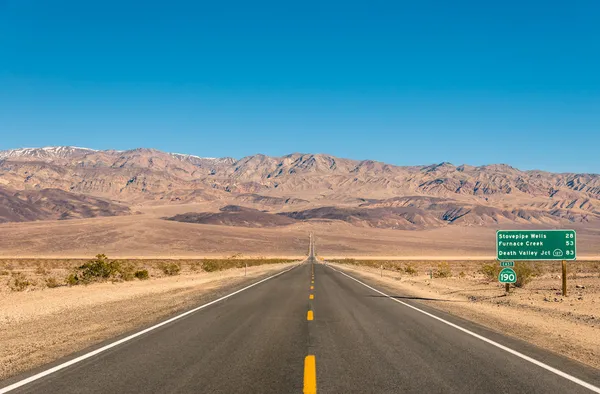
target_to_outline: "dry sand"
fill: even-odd
[[[495,230],[490,228],[472,227],[451,227],[419,231],[388,230],[354,226],[343,222],[309,222],[277,228],[249,228],[176,222],[163,220],[158,217],[168,208],[160,207],[158,212],[129,216],[71,220],[0,224],[0,257],[69,257],[88,258],[100,253],[119,258],[150,257],[177,258],[221,257],[239,253],[249,256],[303,256],[308,248],[308,235],[309,231],[315,232],[317,253],[330,256],[423,256],[457,258],[468,256],[475,258],[489,258],[495,254]],[[578,235],[578,256],[600,256],[599,234],[582,230]]]
[[[510,296],[505,296],[503,286],[494,281],[488,282],[477,272],[482,263],[472,262],[461,262],[451,263],[453,278],[430,278],[428,271],[436,268],[436,263],[430,262],[410,263],[419,272],[415,277],[397,270],[385,269],[381,278],[381,270],[377,268],[340,264],[331,264],[358,278],[367,278],[404,296],[419,298],[421,302],[463,318],[476,322],[506,335],[511,335],[600,369],[600,262],[582,263],[570,263],[567,297],[561,296],[560,263],[547,263],[546,273],[522,288],[511,288]],[[463,278],[457,277],[461,272],[465,273]]]
[[[254,279],[278,272],[294,264],[288,263],[248,267],[248,277],[244,277],[244,269],[233,269],[211,273],[195,273],[189,272],[184,275],[140,281],[113,283],[101,283],[84,286],[63,287],[31,291],[15,292],[0,291],[1,300],[0,308],[0,380],[54,360],[98,343],[104,340],[151,323],[184,309],[204,303],[207,296]]]

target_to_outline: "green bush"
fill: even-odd
[[[95,260],[91,260],[80,266],[76,275],[77,281],[84,283],[90,283],[95,281],[104,280],[116,277],[121,267],[119,261],[111,261],[103,254],[98,254]]]
[[[535,271],[534,267],[531,263],[525,262],[515,262],[514,270],[516,274],[517,278],[516,283],[514,283],[514,286],[519,288],[523,287],[531,281],[535,275]]]
[[[137,279],[142,280],[150,279],[149,278],[149,274],[148,270],[144,269],[143,269],[135,272],[134,275]]]
[[[68,285],[88,284],[94,282],[109,280],[117,280],[129,281],[135,278],[134,274],[136,269],[135,265],[129,262],[125,262],[118,260],[109,260],[105,254],[98,254],[94,260],[91,260],[76,268],[73,271],[65,280]]]
[[[170,276],[174,276],[179,274],[181,270],[181,266],[178,263],[172,262],[168,263],[161,263],[159,267],[165,275]]]
[[[490,264],[483,264],[479,271],[479,272],[483,274],[487,281],[494,281],[498,280],[498,277],[501,270],[501,267],[497,264],[492,263]]]
[[[79,278],[76,272],[74,272],[70,274],[65,278],[66,285],[71,286],[77,285],[81,282],[79,282]]]
[[[441,262],[441,264],[440,262],[435,270],[434,269],[433,276],[436,278],[447,278],[452,276],[452,273],[449,264],[446,262]]]

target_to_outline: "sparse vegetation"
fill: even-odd
[[[118,261],[116,265],[117,269],[117,275],[118,279],[125,281],[130,281],[135,279],[136,268],[135,264],[130,262],[126,262]]]
[[[36,268],[36,269],[35,273],[39,275],[47,275],[48,273],[48,272],[41,263],[39,263]]]
[[[464,279],[466,277],[466,273],[463,271],[461,271],[458,276],[460,277],[458,278]]]
[[[137,279],[141,280],[145,280],[149,279],[149,274],[148,270],[144,269],[143,269],[135,272],[134,275]]]
[[[9,281],[9,286],[12,291],[24,291],[30,286],[34,285],[35,283],[27,279],[25,275],[23,273],[19,272],[14,272],[12,275],[11,279]]]
[[[164,262],[159,265],[159,267],[164,274],[168,276],[174,276],[179,274],[181,270],[181,265],[177,263],[173,262]]]
[[[287,263],[292,262],[292,260],[282,259],[271,259],[257,258],[253,259],[233,258],[228,258],[224,259],[204,259],[201,266],[204,271],[208,272],[212,272],[224,270],[234,268],[242,268],[246,266],[250,267],[255,266],[268,264],[272,264]]]
[[[433,276],[436,278],[447,278],[452,276],[452,272],[448,263],[446,262],[440,262],[437,267],[433,272]]]
[[[501,270],[501,268],[498,263],[486,263],[481,266],[479,272],[484,275],[485,279],[488,281],[494,281],[498,280],[498,277]]]
[[[55,277],[52,276],[50,277],[45,278],[45,283],[46,287],[50,288],[54,288],[62,286],[61,285]]]
[[[204,260],[202,264],[202,269],[207,272],[211,272],[219,270],[219,265],[217,261],[213,260]]]
[[[407,274],[412,276],[417,275],[417,271],[415,267],[413,265],[409,264],[407,264],[404,268],[404,272]]]
[[[523,287],[530,282],[536,276],[533,264],[528,262],[515,262],[514,270],[517,276],[517,280],[514,286],[519,288]]]
[[[241,254],[234,254],[231,258],[166,260],[144,259],[142,264],[141,260],[131,259],[111,259],[104,254],[98,254],[91,260],[77,259],[0,259],[0,278],[5,278],[0,281],[0,285],[11,291],[35,290],[39,289],[81,285],[110,281],[115,282],[150,279],[156,277],[180,275],[184,273],[221,271],[233,268],[243,268],[246,264],[250,267],[267,264],[288,263],[294,261],[288,259],[250,258],[243,258]]]

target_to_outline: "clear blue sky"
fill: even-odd
[[[465,1],[350,1],[162,1],[0,0],[0,149],[54,145],[76,145],[100,149],[146,147],[205,156],[243,156],[256,153],[279,155],[295,152],[327,153],[358,159],[374,159],[401,165],[448,161],[458,164],[506,163],[525,169],[600,173],[600,1]]]

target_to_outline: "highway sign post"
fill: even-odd
[[[510,288],[510,284],[512,283],[516,283],[517,277],[517,276],[513,268],[508,267],[504,267],[500,272],[498,277],[500,283],[505,283],[505,291],[508,295]]]
[[[509,263],[502,260],[530,260],[538,261],[542,260],[551,261],[562,261],[562,292],[563,296],[567,296],[567,288],[566,279],[567,273],[566,260],[576,260],[576,232],[573,230],[499,230],[496,234],[496,243],[497,259],[501,261],[501,266],[504,267],[503,263]]]

